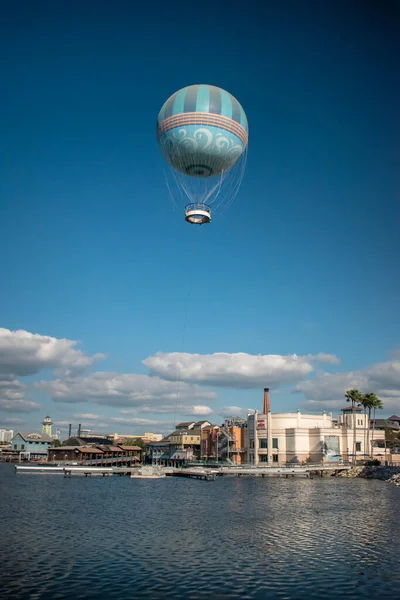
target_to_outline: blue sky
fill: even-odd
[[[167,431],[175,419],[201,415],[218,422],[229,412],[261,407],[263,386],[271,386],[273,411],[338,409],[347,388],[354,386],[381,394],[387,415],[400,410],[399,244],[397,156],[399,135],[396,3],[350,2],[286,2],[246,3],[218,2],[194,18],[187,3],[145,3],[139,8],[131,2],[36,2],[9,3],[2,14],[0,124],[0,251],[2,257],[0,307],[2,334],[0,338],[0,426],[36,428],[47,411],[57,423],[81,422],[99,429],[126,432]],[[155,122],[162,104],[176,89],[196,83],[214,84],[228,90],[242,103],[250,123],[248,164],[239,195],[228,212],[203,228],[190,227],[172,206],[165,183],[163,160],[155,139]],[[176,398],[176,365],[185,352],[179,394]],[[106,355],[96,361],[84,359],[99,353]],[[187,328],[183,325],[189,291]],[[333,355],[320,361],[319,353]]]

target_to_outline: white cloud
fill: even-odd
[[[168,421],[148,419],[137,418],[117,417],[111,417],[111,421],[115,423],[134,425],[149,426],[157,427],[158,426],[172,426],[174,425],[173,421]]]
[[[35,411],[39,409],[40,405],[32,401],[26,400],[11,401],[6,399],[0,399],[0,410],[3,410],[7,412],[18,413],[27,413]]]
[[[25,386],[11,375],[0,375],[0,409],[7,412],[26,413],[40,409],[40,405],[26,398],[26,386]]]
[[[218,412],[219,415],[225,418],[233,417],[237,417],[246,418],[248,414],[253,414],[255,410],[251,409],[237,406],[223,406]]]
[[[95,420],[104,419],[104,416],[95,414],[87,413],[83,413],[85,414],[74,414],[73,417],[77,419],[86,420]]]
[[[316,355],[308,354],[303,356],[302,358],[310,361],[311,362],[318,362],[328,364],[339,364],[340,360],[336,355],[324,353],[317,353]]]
[[[73,418],[69,420],[55,420],[54,424],[56,428],[64,430],[68,428],[71,423],[72,429],[72,435],[76,435],[79,423],[83,429],[88,429],[92,431],[97,431],[98,428],[110,428],[109,423],[105,423],[97,422],[96,423],[90,422],[86,422],[81,419]]]
[[[149,369],[151,374],[170,381],[178,379],[185,381],[197,382],[202,385],[211,385],[245,389],[261,387],[265,385],[276,386],[292,383],[302,380],[313,371],[313,362],[327,362],[331,364],[338,362],[338,358],[333,355],[323,354],[300,356],[294,355],[251,355],[244,353],[216,353],[207,355],[180,353],[158,353],[144,360],[143,364]]]
[[[121,409],[120,414],[127,414],[147,413],[158,414],[175,414],[173,413],[189,416],[206,416],[212,414],[214,410],[210,407],[205,405],[189,405],[187,406],[179,404],[175,405],[146,406],[144,406],[137,409]]]
[[[294,391],[303,392],[308,400],[328,401],[333,400],[341,400],[345,402],[344,394],[347,390],[352,388],[361,389],[366,388],[368,380],[366,376],[360,372],[348,372],[346,373],[337,373],[333,374],[325,373],[317,373],[314,379],[305,381],[297,384]]]
[[[330,374],[326,373],[317,373],[314,379],[302,382],[297,384],[294,391],[304,393],[306,400],[306,406],[340,408],[346,404],[344,395],[347,390],[353,388],[359,389],[362,393],[373,392],[383,401],[385,412],[400,409],[400,360],[395,358],[393,360],[374,364],[361,370]]]
[[[39,373],[42,369],[51,369],[56,374],[68,375],[81,373],[104,355],[99,354],[89,357],[75,347],[78,342],[65,339],[58,339],[53,337],[34,334],[24,330],[13,331],[0,327],[0,409],[10,412],[21,413],[27,413],[39,409],[40,405],[26,397],[26,387],[16,378]]]
[[[3,416],[0,420],[0,422],[1,426],[5,426],[20,425],[25,423],[25,420],[18,418],[3,418]]]
[[[139,374],[124,374],[105,372],[97,372],[83,377],[59,379],[52,381],[43,381],[34,385],[39,389],[49,394],[55,402],[76,403],[90,402],[98,405],[135,407],[146,406],[151,402],[156,406],[177,401],[186,402],[193,398],[214,400],[216,396],[215,392],[202,390],[197,386],[192,386],[182,382],[178,386],[176,382],[165,381],[157,377],[151,377]]]
[[[369,367],[365,370],[366,375],[372,385],[381,388],[393,389],[400,387],[400,358],[389,361],[377,363]]]
[[[185,407],[181,407],[180,411],[182,415],[193,416],[207,416],[213,413],[213,411],[209,406],[201,405],[193,405],[186,408]]]
[[[59,373],[68,375],[83,372],[99,359],[104,358],[104,354],[96,354],[92,356],[85,355],[82,351],[75,348],[77,342],[75,341],[34,334],[24,330],[13,331],[0,327],[0,373],[8,375],[23,376],[35,374],[44,369],[52,369]]]

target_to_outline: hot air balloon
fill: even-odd
[[[245,113],[239,102],[229,93],[221,88],[210,85],[191,85],[176,92],[165,102],[159,113],[157,123],[157,140],[162,153],[167,162],[179,192],[178,201],[183,198],[185,202],[185,220],[193,224],[202,224],[211,222],[211,206],[213,211],[226,209],[237,195],[244,173],[247,155],[248,141],[248,125]]]

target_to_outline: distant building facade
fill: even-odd
[[[270,408],[269,391],[266,387],[264,391],[264,408],[262,413],[256,412],[248,417],[247,437],[248,462],[258,465],[300,464],[305,462],[326,463],[332,463],[344,461],[354,461],[364,459],[372,453],[379,454],[378,448],[368,448],[368,431],[371,431],[368,416],[364,415],[361,408],[355,407],[347,407],[343,409],[337,420],[333,419],[332,415],[325,412],[321,414],[302,414],[299,409],[296,413],[271,413]],[[384,431],[375,431],[374,441],[384,440]],[[369,435],[369,443],[371,447],[371,436]]]
[[[102,445],[103,446],[77,444],[79,445],[67,445],[49,448],[49,461],[58,463],[69,462],[83,462],[102,465],[135,464],[141,462],[141,448],[136,446],[124,446]]]
[[[149,442],[147,446],[147,453],[148,461],[154,465],[171,466],[181,466],[193,461],[198,461],[201,457],[201,445],[202,431],[211,425],[209,421],[199,421],[183,422],[176,425],[175,431],[168,435],[162,440]]]
[[[4,429],[0,429],[0,443],[10,443],[14,435],[14,431],[12,429],[8,430]]]
[[[48,450],[49,446],[53,441],[51,437],[43,433],[17,432],[11,441],[11,450],[20,454],[27,458],[31,458],[46,459],[48,455]]]
[[[220,461],[238,465],[246,461],[247,455],[246,442],[247,438],[246,433],[247,425],[247,421],[240,418],[232,417],[226,419],[221,426],[207,426],[202,429],[201,436],[201,459],[207,461]]]

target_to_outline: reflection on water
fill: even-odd
[[[334,479],[252,479],[222,478],[214,482],[170,478],[158,480],[132,480],[128,478],[65,478],[55,475],[15,474],[12,465],[0,464],[0,534],[0,597],[20,599],[109,598],[114,600],[136,598],[319,598],[396,598],[400,587],[399,517],[400,488],[378,481]]]

